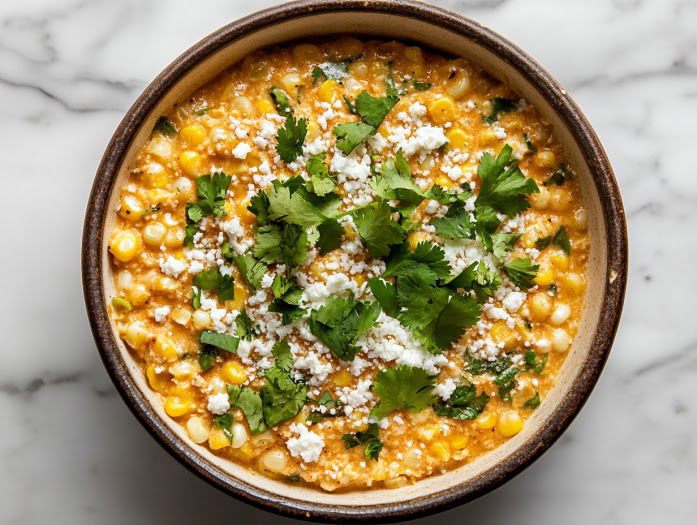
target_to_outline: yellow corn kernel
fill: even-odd
[[[328,79],[321,84],[318,90],[318,95],[321,100],[325,102],[332,102],[338,98],[339,92],[339,85],[337,81],[330,79]]]
[[[163,241],[164,245],[168,248],[176,248],[182,246],[185,238],[185,229],[181,227],[175,227],[169,229],[166,234]]]
[[[126,293],[128,299],[133,306],[139,306],[145,304],[150,296],[150,292],[147,286],[141,283],[137,283],[128,289]]]
[[[455,74],[447,83],[446,89],[447,93],[455,99],[460,99],[470,90],[471,84],[469,73],[466,69],[456,68],[455,70]]]
[[[197,152],[193,151],[185,151],[180,154],[179,159],[179,164],[184,171],[188,174],[192,176],[198,176],[201,170],[201,156]]]
[[[298,44],[293,48],[292,52],[294,60],[299,64],[306,64],[310,62],[316,62],[322,59],[322,54],[320,50],[317,46],[310,44]]]
[[[187,142],[195,146],[202,144],[206,140],[207,136],[206,131],[201,125],[196,124],[192,124],[181,129],[180,134]]]
[[[553,265],[560,270],[564,271],[568,270],[569,266],[569,257],[564,253],[559,253],[551,256],[550,259]]]
[[[477,425],[480,429],[487,430],[492,428],[496,425],[498,418],[497,414],[492,411],[488,411],[479,415],[475,420]]]
[[[551,311],[552,305],[550,297],[545,292],[538,292],[529,299],[529,306],[531,314],[534,320],[541,321],[547,318]]]
[[[196,310],[192,316],[194,326],[197,330],[201,330],[210,326],[211,320],[210,316],[207,311],[200,310]]]
[[[311,140],[315,139],[319,134],[320,130],[319,126],[314,122],[310,122],[307,126],[307,137],[310,141]]]
[[[588,217],[586,212],[584,208],[578,208],[574,213],[574,221],[573,223],[576,228],[580,230],[585,230],[588,225]]]
[[[165,235],[167,230],[165,226],[158,222],[152,222],[147,224],[143,230],[143,239],[146,245],[153,247],[158,247],[160,246]]]
[[[566,211],[570,209],[572,202],[571,195],[566,189],[557,187],[549,190],[550,192],[550,208],[555,211]]]
[[[432,443],[429,447],[429,450],[442,462],[447,462],[450,458],[451,453],[449,445],[446,443],[441,442]]]
[[[174,342],[168,337],[162,334],[156,336],[155,343],[153,346],[153,350],[159,355],[163,358],[170,361],[176,360],[177,356],[177,348]]]
[[[252,116],[254,112],[254,108],[252,102],[248,97],[242,96],[237,96],[232,100],[230,104],[230,108],[232,113],[238,116]]]
[[[162,392],[166,390],[169,385],[170,381],[170,376],[165,370],[157,371],[157,365],[150,364],[146,370],[146,374],[149,383],[152,389],[158,392]]]
[[[221,368],[221,378],[227,383],[234,385],[240,385],[246,381],[248,377],[248,373],[242,365],[235,361],[227,361]]]
[[[427,240],[428,240],[428,235],[424,232],[418,232],[418,231],[410,234],[406,239],[411,249],[415,250],[418,244]]]
[[[538,166],[542,167],[546,167],[550,168],[556,166],[556,156],[552,151],[547,149],[539,150],[535,155],[535,162]]]
[[[417,432],[420,440],[428,443],[432,441],[436,436],[440,434],[441,430],[440,425],[435,424],[431,424],[420,427]]]
[[[335,383],[337,387],[346,387],[350,385],[352,381],[352,376],[348,369],[344,368],[335,374],[333,378]]]
[[[451,439],[450,444],[451,448],[455,450],[462,450],[467,446],[469,439],[467,435],[463,434],[455,437]]]
[[[174,309],[171,314],[172,320],[181,325],[186,326],[191,318],[192,315],[190,310],[184,307],[180,307]]]
[[[500,416],[496,425],[496,429],[503,437],[512,437],[521,431],[523,427],[523,421],[517,411],[507,411]]]
[[[135,196],[127,195],[121,198],[120,204],[119,215],[126,220],[134,222],[140,220],[144,211],[144,208],[141,202]]]
[[[169,175],[162,165],[157,163],[152,163],[146,166],[145,171],[142,176],[142,179],[145,185],[150,188],[163,188],[169,181]]]
[[[553,271],[550,267],[546,265],[542,265],[539,270],[534,280],[537,285],[542,286],[547,286],[553,282],[555,276]]]
[[[432,102],[428,106],[428,112],[435,124],[440,124],[454,120],[456,113],[456,107],[452,98],[448,97],[441,97]]]
[[[259,112],[263,115],[265,114],[272,113],[275,111],[274,105],[270,99],[266,98],[261,98],[257,100],[257,108]]]
[[[193,416],[186,422],[186,428],[189,435],[193,442],[200,444],[207,441],[210,430],[210,424],[205,418],[198,416]]]
[[[436,184],[437,184],[446,189],[447,189],[454,186],[455,182],[447,176],[443,175],[439,175],[436,179]]]
[[[549,191],[545,187],[540,185],[539,188],[539,193],[534,193],[529,196],[530,202],[533,208],[538,210],[542,210],[546,209],[549,205],[551,196]]]
[[[359,287],[363,285],[363,284],[366,280],[366,278],[365,274],[356,274],[353,278],[353,280]]]
[[[193,404],[188,400],[183,400],[176,396],[169,396],[166,400],[164,405],[165,411],[170,417],[180,417],[190,412],[193,408]]]
[[[243,280],[237,279],[234,284],[234,299],[230,301],[226,301],[225,307],[229,310],[241,310],[243,306],[249,295],[248,290],[246,286],[242,281]]]
[[[210,431],[208,437],[208,441],[209,447],[213,450],[219,450],[230,446],[231,442],[225,434],[223,430],[217,427],[213,427]]]
[[[467,143],[468,136],[462,129],[458,128],[452,128],[446,133],[446,137],[448,140],[448,147],[454,149],[462,149]]]
[[[297,96],[298,90],[302,83],[300,77],[297,73],[289,73],[280,78],[280,82],[281,86],[286,93],[294,100]]]
[[[244,461],[249,461],[255,457],[256,453],[255,449],[251,445],[248,441],[242,446],[234,450],[234,455],[240,459]]]
[[[355,431],[362,432],[368,430],[369,426],[366,415],[358,411],[354,411],[350,417],[351,423],[348,427],[352,432]]]
[[[140,236],[138,232],[133,230],[121,230],[112,235],[109,245],[109,250],[115,258],[122,262],[129,262],[140,250],[142,245]]]
[[[342,37],[335,41],[328,44],[328,48],[329,52],[333,59],[345,59],[358,56],[363,50],[363,44],[359,39],[352,37]]]
[[[570,292],[576,294],[580,293],[583,289],[585,284],[583,277],[576,273],[566,273],[562,278],[562,282],[564,286],[568,288]]]
[[[408,479],[404,476],[397,476],[396,478],[386,479],[384,482],[385,488],[392,489],[403,487],[408,484]]]
[[[518,340],[518,334],[507,326],[505,322],[501,321],[495,324],[491,329],[490,333],[493,340],[497,343],[503,343],[505,348],[510,348],[516,344]]]
[[[128,345],[135,349],[142,349],[151,336],[151,333],[146,328],[144,324],[140,321],[135,321],[128,325],[123,334],[123,338]]]

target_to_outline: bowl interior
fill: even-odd
[[[199,462],[205,463],[220,485],[245,483],[259,489],[259,494],[272,494],[280,500],[321,504],[337,507],[367,508],[415,501],[466,484],[472,488],[480,483],[484,475],[525,447],[529,450],[549,446],[549,435],[543,432],[553,414],[575,393],[574,385],[589,366],[602,366],[602,361],[593,363],[589,360],[608,280],[608,260],[606,222],[598,191],[591,170],[570,130],[544,95],[510,63],[479,43],[476,38],[440,26],[437,22],[414,18],[405,14],[362,12],[357,10],[337,13],[308,12],[303,16],[274,23],[238,38],[209,55],[178,79],[176,83],[158,102],[132,138],[116,179],[111,187],[107,215],[104,219],[101,247],[102,284],[107,301],[113,294],[112,274],[107,249],[107,240],[114,221],[114,210],[118,200],[118,190],[126,179],[128,169],[138,150],[148,137],[156,119],[176,102],[184,98],[224,69],[256,49],[293,40],[332,34],[351,33],[398,40],[408,35],[410,40],[453,55],[470,58],[498,76],[507,78],[519,94],[533,104],[554,129],[566,150],[570,163],[578,175],[588,216],[592,244],[590,252],[588,284],[580,330],[561,371],[556,385],[548,397],[530,419],[522,432],[494,451],[458,469],[428,478],[410,486],[389,490],[383,489],[344,493],[331,493],[277,482],[211,454],[207,449],[193,443],[179,425],[166,416],[150,390],[139,367],[121,341],[117,339],[118,357],[130,372],[133,385],[140,396],[151,404],[159,425],[167,429],[183,443],[183,448]],[[552,86],[562,97],[566,96],[559,87]]]

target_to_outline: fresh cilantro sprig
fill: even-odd
[[[282,324],[285,325],[303,317],[307,311],[298,305],[302,296],[302,289],[299,288],[294,281],[281,275],[276,275],[271,287],[274,297],[274,299],[268,307],[268,311],[282,314]]]
[[[268,266],[249,253],[244,253],[246,254],[233,256],[232,259],[235,264],[250,288],[253,290],[257,290],[261,283],[262,278],[267,272]]]
[[[258,335],[258,328],[254,325],[245,308],[243,308],[240,312],[235,320],[235,327],[236,335],[242,340],[251,341],[254,337]]]
[[[475,386],[468,382],[465,382],[456,388],[446,402],[440,402],[432,406],[437,415],[457,420],[471,420],[476,418],[485,408],[489,400],[489,396],[483,392],[477,397]]]
[[[257,392],[245,386],[239,386],[227,385],[227,390],[231,407],[237,407],[244,413],[251,432],[254,434],[265,432],[268,428],[264,419],[262,396]]]
[[[317,337],[340,359],[346,361],[352,361],[359,349],[355,342],[374,324],[380,312],[380,306],[377,302],[367,303],[356,301],[352,296],[345,298],[338,296],[330,296],[324,306],[310,312],[309,326],[311,333]]]
[[[277,87],[272,87],[269,92],[277,111],[279,115],[286,116],[292,115],[292,110],[289,99],[286,93],[281,89]]]
[[[275,364],[265,373],[266,381],[260,391],[264,420],[267,427],[271,428],[296,416],[302,409],[307,399],[307,388],[305,384],[296,382],[291,374],[294,360],[289,345],[286,341],[279,341],[272,347],[272,353],[275,358]]]
[[[396,200],[401,201],[402,206],[406,206],[412,209],[424,200],[424,194],[417,185],[412,177],[409,165],[404,157],[402,149],[399,149],[395,158],[388,158],[382,165],[379,175],[371,181],[371,187],[376,195],[386,200]]]
[[[305,118],[296,119],[289,113],[286,117],[285,126],[279,129],[276,138],[277,141],[276,150],[281,158],[288,163],[294,162],[298,157],[302,155],[303,151],[302,147],[306,137],[307,131],[307,122]]]
[[[531,350],[525,351],[524,357],[526,364],[526,369],[533,371],[537,374],[542,374],[548,359],[548,354],[544,354],[542,358],[539,358],[535,351]]]
[[[320,197],[326,196],[328,194],[336,191],[337,187],[336,181],[330,174],[325,161],[326,157],[326,153],[319,153],[307,159],[306,168],[309,176],[309,180],[307,184],[308,190]]]
[[[338,139],[336,145],[345,155],[349,155],[354,149],[371,135],[375,134],[377,129],[391,109],[398,103],[399,97],[393,93],[383,97],[375,97],[371,95],[366,91],[362,91],[356,98],[350,107],[361,117],[362,122],[349,122],[338,125],[334,128],[333,133]]]
[[[534,280],[539,269],[539,265],[533,263],[530,258],[516,258],[502,265],[504,271],[512,282],[521,289],[527,289],[532,287],[535,285]]]
[[[395,368],[387,368],[378,373],[372,389],[373,393],[379,396],[379,400],[376,406],[371,410],[370,415],[378,420],[382,419],[395,410],[406,409],[415,414],[431,405],[436,399],[433,389],[436,377],[428,374],[423,369],[406,365],[402,365]]]
[[[397,277],[412,276],[421,280],[428,284],[434,285],[438,281],[448,279],[451,269],[449,264],[445,259],[445,254],[441,246],[428,242],[420,242],[413,251],[408,251],[408,245],[404,244],[390,256],[386,263],[386,270],[381,277]]]
[[[499,273],[490,268],[485,262],[481,261],[473,263],[459,274],[446,281],[447,285],[454,289],[461,289],[465,291],[474,291],[480,304],[486,302],[489,298],[493,297],[496,291],[502,285],[502,279]]]
[[[336,126],[333,130],[333,134],[337,137],[336,147],[346,155],[349,155],[354,149],[371,135],[375,133],[375,129],[372,125],[362,122],[347,122]]]
[[[571,253],[571,243],[565,226],[561,226],[554,235],[541,238],[536,241],[535,245],[538,250],[544,249],[551,245],[559,246],[567,255]]]
[[[504,401],[510,401],[511,397],[510,393],[516,386],[516,378],[520,371],[517,367],[511,366],[496,376],[493,382],[498,386],[498,391],[500,398]]]
[[[197,223],[204,217],[211,214],[217,217],[221,217],[226,215],[225,208],[225,198],[232,178],[223,172],[217,172],[212,175],[208,174],[201,176],[196,179],[197,190],[199,199],[195,202],[187,204],[185,213],[187,222],[185,233],[184,246],[193,246],[193,239],[198,230]]]
[[[533,397],[529,399],[523,404],[524,408],[533,409],[533,410],[537,408],[540,404],[541,403],[541,399],[539,393],[537,391]]]
[[[236,353],[239,343],[239,338],[230,335],[209,330],[205,330],[200,333],[199,338],[200,343],[213,346],[231,353]]]
[[[392,218],[392,212],[387,202],[383,200],[378,201],[358,210],[353,213],[353,219],[360,237],[369,253],[373,257],[383,257],[388,255],[391,246],[401,244],[405,238],[406,232],[403,227]]]
[[[221,273],[220,268],[211,268],[203,270],[195,275],[192,281],[194,286],[202,290],[209,291],[216,290],[220,302],[234,299],[234,278],[230,275]]]

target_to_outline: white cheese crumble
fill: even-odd
[[[172,256],[168,256],[166,260],[160,258],[159,264],[161,271],[166,274],[176,278],[186,269],[186,263]]]
[[[437,384],[434,388],[435,393],[445,401],[447,401],[450,397],[456,388],[456,383],[450,377],[442,383]]]
[[[324,441],[319,435],[314,432],[309,430],[305,425],[301,424],[291,424],[289,429],[293,432],[299,434],[298,437],[291,438],[287,440],[286,445],[292,457],[300,457],[304,462],[309,463],[317,461],[324,447]]]
[[[232,151],[233,156],[238,159],[244,159],[248,156],[246,155],[251,151],[251,147],[247,144],[241,141]]]
[[[220,394],[209,395],[208,400],[207,407],[210,412],[216,415],[220,415],[224,414],[229,411],[230,407],[229,396],[227,393],[218,393]]]
[[[160,323],[164,322],[170,313],[171,309],[169,306],[161,306],[163,307],[159,307],[154,310],[154,317],[156,322]]]

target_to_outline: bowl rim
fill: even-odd
[[[83,289],[90,326],[102,361],[117,390],[133,414],[160,445],[197,476],[226,493],[262,509],[295,518],[317,521],[392,521],[416,518],[454,507],[490,492],[518,474],[543,454],[565,431],[587,400],[596,383],[608,357],[621,315],[627,279],[628,244],[625,215],[618,187],[610,163],[595,132],[578,107],[552,76],[516,45],[475,21],[444,8],[411,0],[300,0],[261,10],[224,26],[199,41],[169,64],[145,89],[124,116],[107,146],[96,173],[88,201],[83,230],[82,269]],[[157,103],[180,78],[202,61],[235,40],[265,28],[299,16],[360,11],[395,15],[422,20],[462,34],[506,61],[540,93],[566,126],[587,162],[596,187],[603,215],[607,249],[606,287],[600,308],[600,316],[585,365],[572,384],[573,395],[566,395],[540,429],[506,459],[464,483],[410,501],[362,507],[320,504],[278,495],[234,478],[205,461],[168,428],[139,390],[119,353],[108,315],[102,277],[102,235],[110,196],[122,162],[136,133]]]

